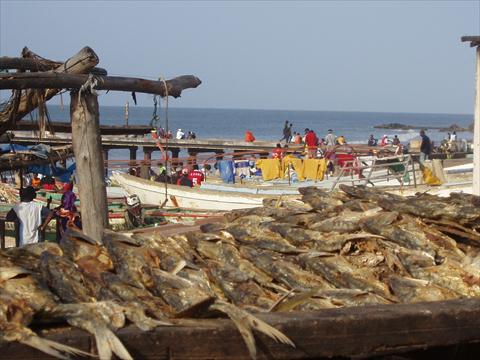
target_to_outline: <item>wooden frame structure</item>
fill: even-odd
[[[104,179],[104,163],[100,132],[97,90],[110,90],[148,93],[153,95],[179,97],[184,89],[199,87],[201,81],[193,75],[185,75],[168,80],[156,81],[134,78],[102,76],[107,71],[95,68],[100,59],[91,48],[86,47],[62,64],[45,59],[25,49],[22,53],[24,57],[33,58],[34,62],[20,58],[0,58],[0,67],[15,68],[19,72],[0,74],[0,89],[14,89],[12,99],[6,109],[0,112],[0,135],[9,129],[14,128],[17,121],[37,107],[43,107],[46,101],[64,89],[72,90],[70,106],[73,150],[77,164],[78,183],[84,234],[101,240],[104,228],[108,226],[106,189]],[[33,68],[41,71],[22,72]]]

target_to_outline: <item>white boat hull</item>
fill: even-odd
[[[144,204],[160,206],[168,199],[164,207],[169,208],[180,208],[196,210],[221,211],[229,211],[233,210],[258,207],[262,206],[263,199],[269,196],[206,190],[196,188],[192,188],[168,184],[167,190],[165,184],[153,181],[146,180],[119,172],[112,172],[112,179],[130,195],[135,194],[139,197],[140,201]]]

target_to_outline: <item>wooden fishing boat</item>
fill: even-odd
[[[192,188],[168,184],[166,188],[164,183],[157,182],[143,179],[123,173],[117,172],[113,172],[112,179],[129,194],[136,194],[139,198],[142,204],[160,206],[166,201],[164,207],[169,208],[179,208],[196,210],[219,211],[227,211],[239,209],[252,208],[262,206],[263,199],[276,195],[261,194],[263,195],[247,193],[209,190],[198,188]]]

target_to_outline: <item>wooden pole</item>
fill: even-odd
[[[150,177],[150,169],[152,153],[152,150],[146,147],[143,148],[144,154],[144,161],[141,167],[140,172],[140,177],[144,179],[149,179]]]
[[[129,150],[130,165],[129,172],[132,173],[133,171],[134,168],[135,170],[136,163],[137,147],[130,147]],[[137,173],[136,175],[138,175]]]
[[[97,95],[87,90],[81,92],[71,91],[71,103],[70,108],[72,127],[72,142],[76,163],[77,175],[79,190],[79,196],[81,200],[80,208],[82,219],[83,232],[88,236],[101,241],[104,229],[108,226],[108,213],[106,189],[104,178],[104,165],[103,154],[99,129],[99,109]]]
[[[480,196],[480,46],[477,46],[476,51],[476,89],[475,104],[474,127],[474,138],[473,151],[474,155],[473,182],[473,194],[479,196]]]
[[[123,91],[156,94],[163,97],[167,95],[176,98],[180,97],[183,90],[197,87],[201,84],[201,80],[192,75],[184,75],[164,81],[156,81],[138,78],[111,76],[98,77],[99,81],[95,89],[102,90]],[[49,72],[38,72],[34,73],[26,73],[0,74],[0,89],[61,89],[63,88],[76,89],[80,88],[87,80],[90,75],[80,74]],[[47,100],[51,98],[46,95]]]
[[[105,164],[105,169],[104,171],[105,177],[108,177],[108,167],[109,153],[109,149],[105,147],[104,149],[103,147],[103,152]]]

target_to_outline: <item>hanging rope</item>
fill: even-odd
[[[157,128],[157,125],[160,119],[158,115],[157,116],[158,99],[158,95],[154,95],[153,100],[154,104],[154,108],[151,121],[150,122],[150,126],[154,128]]]
[[[168,149],[169,139],[168,134],[169,130],[168,111],[168,88],[165,80],[163,76],[161,76],[160,79],[163,83],[165,87],[165,99],[164,97],[165,105],[165,132],[167,136],[165,138],[165,157],[164,155],[166,171],[168,171]],[[163,208],[163,206],[167,203],[168,199],[168,185],[166,180],[165,183],[165,200],[161,207]],[[170,169],[172,165],[170,163]]]

